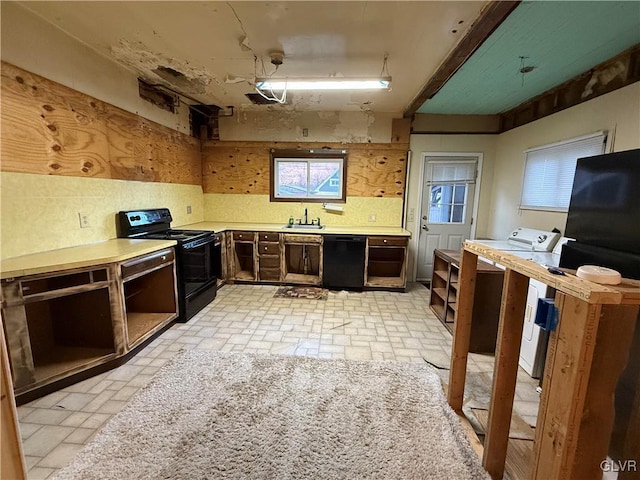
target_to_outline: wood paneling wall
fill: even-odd
[[[320,149],[324,147],[348,150],[347,173],[347,195],[363,197],[403,197],[406,177],[408,144],[393,143],[385,144],[300,143],[278,142],[239,142],[209,141],[202,144],[203,172],[203,189],[205,193],[246,194],[269,194],[270,149]]]
[[[202,184],[202,166],[199,140],[148,120],[2,61],[1,68],[1,90],[2,102],[0,140],[1,170],[10,172],[102,178],[197,185]]]

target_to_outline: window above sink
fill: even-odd
[[[323,202],[327,200],[346,201],[346,172],[347,150],[324,149],[318,150],[281,150],[271,149],[271,158],[270,201],[292,201]]]

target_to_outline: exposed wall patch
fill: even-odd
[[[220,83],[215,76],[205,68],[191,65],[188,61],[172,58],[159,53],[153,52],[140,42],[131,42],[125,39],[121,39],[118,44],[111,47],[111,53],[119,62],[132,69],[150,83],[165,83],[187,94],[206,94],[206,88],[211,82]]]

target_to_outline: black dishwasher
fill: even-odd
[[[362,290],[364,283],[365,249],[366,245],[366,237],[354,235],[324,235],[323,240],[323,263],[322,282],[324,287],[332,289],[347,289]]]

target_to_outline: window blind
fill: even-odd
[[[431,169],[431,183],[474,183],[476,175],[476,160],[471,161],[430,161],[429,165]]]
[[[567,211],[569,206],[577,159],[605,153],[606,132],[596,132],[598,133],[532,149],[526,151],[525,168],[520,209],[538,210]]]

